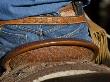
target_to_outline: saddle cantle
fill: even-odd
[[[76,40],[68,39],[54,39],[52,40],[48,40],[32,42],[32,43],[25,44],[15,49],[9,53],[7,55],[2,62],[2,64],[7,70],[8,71],[12,70],[21,66],[24,66],[31,63],[44,62],[63,62],[61,61],[65,62],[68,61],[66,62],[82,61],[91,61],[95,59],[93,58],[96,58],[98,54],[98,50],[97,46],[96,46],[92,43],[85,41]]]

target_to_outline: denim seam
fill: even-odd
[[[37,30],[33,31],[32,29],[19,25],[17,25],[17,30],[26,32],[30,32],[36,34],[37,34],[38,31]]]
[[[26,35],[20,34],[15,34],[17,33],[14,34],[10,32],[7,32],[2,30],[3,33],[10,35],[12,35],[24,37]]]
[[[80,25],[79,28],[78,28],[70,33],[66,34],[62,36],[56,37],[59,38],[66,37],[67,38],[75,35],[74,32],[75,34],[77,30],[78,31],[80,29]]]
[[[47,33],[45,34],[52,32],[54,32],[64,27],[60,26],[56,26],[58,27],[55,27],[51,29],[44,31],[44,33]]]

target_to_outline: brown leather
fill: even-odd
[[[14,69],[18,67],[20,66],[18,65],[23,65],[34,62],[56,62],[67,61],[82,60],[86,60],[91,61],[94,57],[95,59],[98,53],[98,48],[93,44],[89,42],[76,40],[66,39],[55,39],[53,40],[48,40],[42,41],[38,41],[26,44],[23,45],[19,47],[7,54],[7,56],[3,59],[2,63],[2,67],[3,66],[8,70]]]
[[[77,16],[79,17],[75,16],[73,17],[29,17],[22,19],[14,20],[4,21],[0,21],[0,25],[13,24],[71,24],[78,23],[85,22],[85,18],[82,16]]]

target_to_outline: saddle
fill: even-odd
[[[94,23],[88,18],[86,14],[78,11],[74,5],[74,10],[72,4],[70,4],[60,9],[61,17],[55,17],[51,16],[45,17],[28,17],[23,19],[4,21],[0,21],[0,24],[1,28],[5,25],[12,25],[17,24],[15,25],[38,24],[52,24],[56,25],[61,24],[61,25],[68,24],[85,23],[89,25],[90,34],[92,38],[92,42],[87,41],[83,40],[63,39],[53,39],[38,41],[27,43],[20,46],[16,48],[11,51],[2,59],[1,64],[6,70],[0,78],[0,81],[3,82],[49,82],[72,81],[79,82],[79,77],[81,81],[82,82],[86,82],[84,81],[90,82],[90,80],[104,82],[105,80],[103,79],[105,79],[109,82],[110,69],[108,68],[109,67],[96,65],[94,62],[98,63],[102,63],[106,62],[109,58],[109,53],[106,34],[105,30],[100,27]],[[83,78],[88,78],[86,79]]]

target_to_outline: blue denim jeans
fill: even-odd
[[[70,2],[71,4],[71,0],[11,0],[13,1],[7,0],[1,0],[0,3],[0,20],[8,20],[15,19],[24,18],[26,17],[39,15],[44,14],[57,12],[59,9],[69,4]]]
[[[45,25],[4,25],[4,29],[3,27],[0,31],[0,58],[6,55],[6,53],[12,50],[12,49],[17,47],[18,46],[22,45],[22,44],[31,42],[36,41],[49,39],[60,38],[69,38],[83,40],[91,41],[91,37],[89,36],[88,27],[86,24],[87,23],[81,23],[77,24],[63,25],[47,25],[49,24]]]

